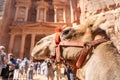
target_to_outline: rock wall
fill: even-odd
[[[3,16],[4,11],[5,7],[6,0],[0,0],[0,17]]]
[[[6,48],[6,52],[7,50],[7,48],[9,44],[8,45],[9,39],[9,25],[11,24],[14,17],[13,18],[14,14],[14,6],[13,8],[14,4],[14,0],[6,0],[6,4],[4,5],[6,5],[4,11],[4,15],[3,13],[0,27],[0,45],[4,45]],[[1,1],[2,0],[0,0],[0,1]]]
[[[4,12],[6,0],[0,0],[0,26],[2,23],[2,19]],[[0,29],[1,30],[1,26]],[[0,31],[0,32],[1,32],[2,31]]]
[[[109,37],[110,35],[110,38],[113,42],[114,44],[117,48],[120,53],[120,0],[80,0],[80,4],[83,6],[80,6],[81,10],[81,15],[80,20],[81,18],[81,23],[85,21],[89,17],[94,15],[99,16],[103,19],[106,21],[101,24],[100,25],[101,28],[105,29],[108,34]]]
[[[99,25],[99,27],[100,27],[105,30],[106,30],[107,33],[110,38],[113,42],[114,44],[117,48],[120,53],[120,8],[116,8],[118,9],[113,10],[103,13],[96,15],[99,16],[106,21],[104,21],[104,22]]]
[[[120,0],[85,0],[84,6],[85,10],[85,17],[89,17],[90,15],[101,14],[99,13],[110,11],[120,7]]]

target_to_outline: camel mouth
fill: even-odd
[[[61,55],[65,60],[66,58],[66,62],[67,60],[70,61],[74,61],[72,60],[77,61],[78,58],[83,48],[81,47],[65,47],[62,49],[64,49],[62,53],[61,51]]]
[[[31,57],[32,56],[35,58],[39,58],[37,57],[41,58],[45,58],[43,57],[49,55],[46,53],[49,53],[48,49],[49,51],[49,47],[48,47],[50,43],[50,40],[49,42],[43,43],[40,45],[40,44],[35,46],[32,51],[31,53]]]

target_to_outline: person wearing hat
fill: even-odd
[[[0,46],[0,67],[1,71],[0,76],[3,78],[7,77],[6,76],[7,68],[6,70],[7,64],[6,66],[7,59],[6,54],[4,50],[5,50],[5,47],[4,46]]]
[[[7,64],[9,67],[9,74],[8,79],[12,79],[13,77],[14,70],[16,65],[16,60],[14,59],[14,55],[11,53],[9,53],[8,56],[8,60]]]

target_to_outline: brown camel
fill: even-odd
[[[117,51],[117,50],[107,36],[105,31],[99,28],[99,24],[101,24],[102,20],[99,20],[99,18],[96,18],[92,20],[89,20],[85,23],[77,26],[75,27],[71,27],[67,28],[62,31],[60,37],[62,43],[63,41],[70,42],[86,43],[90,43],[92,41],[94,41],[100,39],[107,39],[107,41],[99,43],[99,44],[92,46],[90,45],[92,44],[86,44],[87,46],[87,51],[88,49],[87,55],[82,65],[78,70],[77,72],[77,76],[82,80],[120,80],[120,56]],[[32,52],[32,56],[37,59],[40,59],[45,58],[51,55],[54,56],[55,56],[55,50],[56,46],[55,41],[55,34],[48,36],[42,39],[37,43]],[[61,57],[65,59],[67,61],[72,65],[75,67],[76,62],[77,62],[81,53],[83,49],[83,47],[75,46],[64,46],[60,48],[61,53]]]

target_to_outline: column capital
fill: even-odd
[[[22,34],[22,36],[27,36],[28,34],[24,31]]]
[[[22,30],[22,34],[20,35],[24,36],[27,36],[28,34],[23,28]]]

